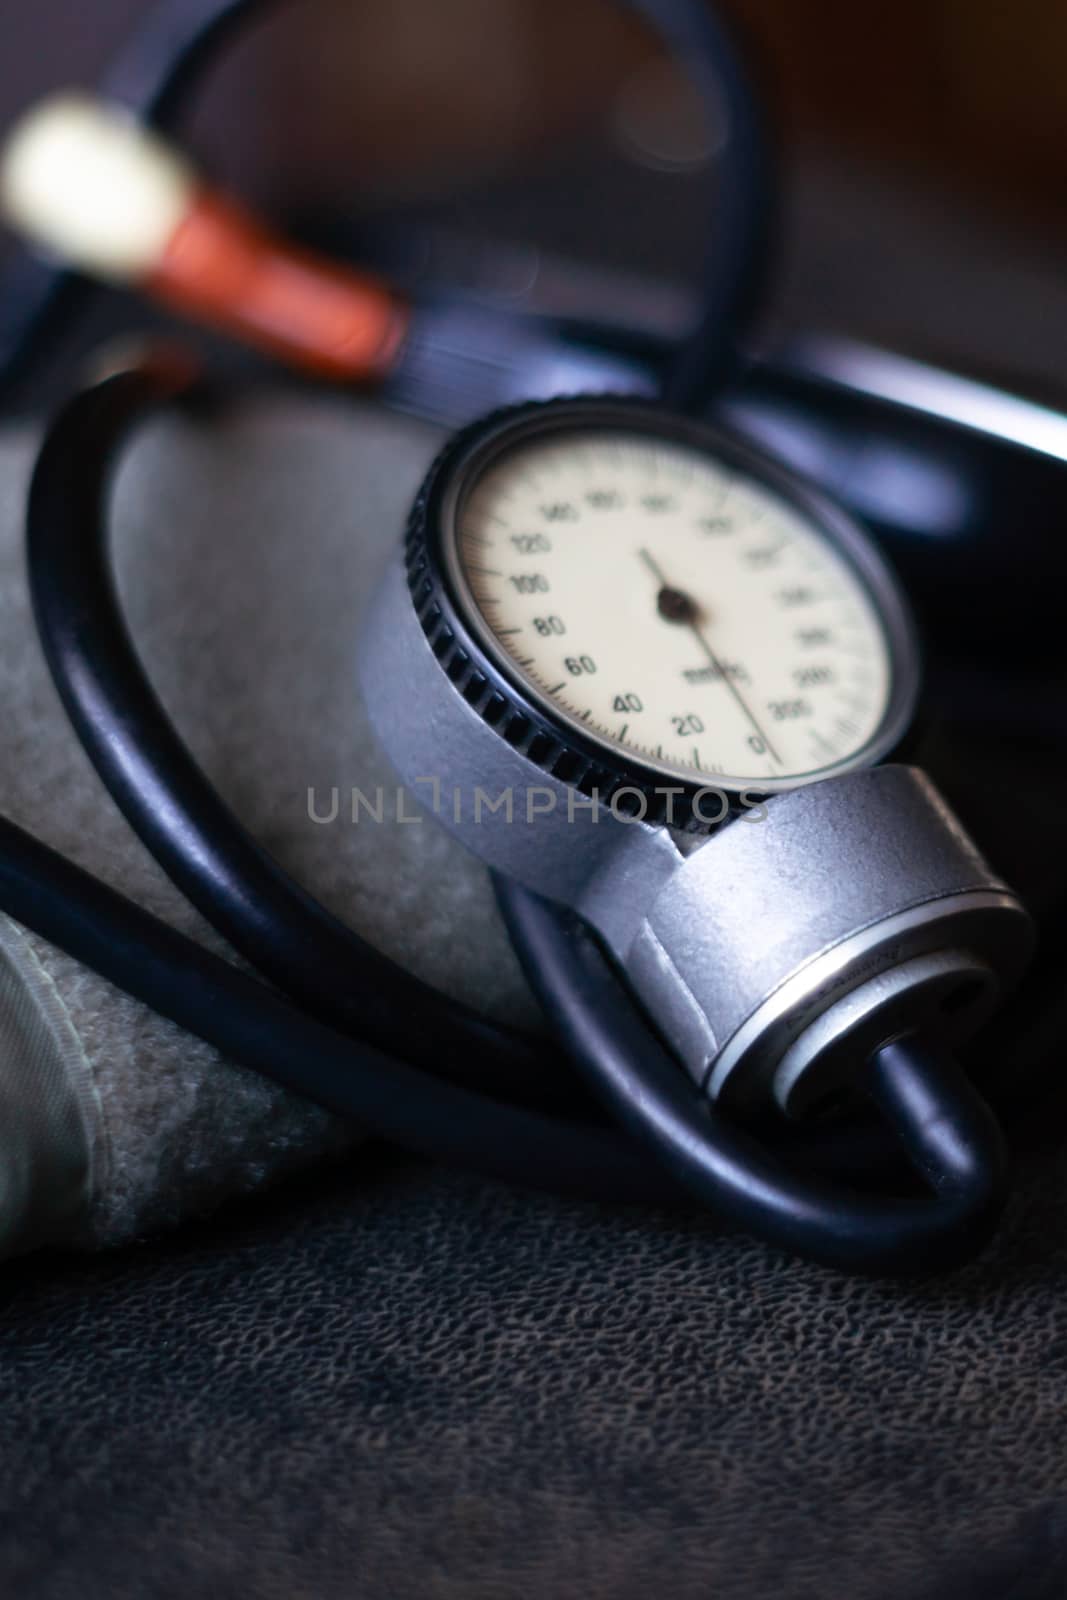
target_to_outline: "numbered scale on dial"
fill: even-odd
[[[813,503],[747,468],[744,451],[718,453],[640,428],[587,426],[522,435],[486,462],[458,495],[445,562],[469,623],[504,669],[575,731],[661,774],[770,790],[838,772],[866,759],[891,706],[894,666],[891,628],[860,549],[850,547],[849,530],[830,525]]]

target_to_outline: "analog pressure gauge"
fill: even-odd
[[[664,1037],[709,1096],[756,1108],[770,1093],[791,1112],[822,1102],[882,1043],[915,1026],[956,1040],[978,1024],[1029,950],[1029,923],[1015,896],[991,872],[925,776],[899,761],[920,691],[916,636],[896,581],[867,536],[849,517],[783,467],[709,426],[635,399],[588,398],[531,405],[478,424],[453,440],[434,464],[410,518],[404,562],[388,575],[363,637],[363,685],[371,715],[399,773],[464,843],[498,871],[575,910],[596,930]]]
[[[777,467],[707,429],[632,401],[561,402],[498,419],[454,453],[453,467],[421,502],[410,535],[417,593],[461,639],[471,667],[553,740],[544,757],[598,775],[600,793],[621,782],[652,790],[670,783],[769,793],[883,759],[908,728],[917,689],[916,645],[904,606],[883,563],[854,523]]]

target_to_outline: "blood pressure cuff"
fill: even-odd
[[[117,477],[113,505],[118,579],[132,631],[158,692],[193,752],[242,820],[289,871],[377,946],[427,980],[495,1017],[536,1029],[539,1019],[499,922],[485,871],[428,819],[412,826],[413,800],[398,805],[396,781],[377,749],[362,709],[355,672],[357,629],[378,574],[400,535],[410,501],[441,438],[435,429],[367,407],[267,397],[204,424],[162,416],[133,441]],[[0,915],[0,1254],[15,1254],[47,1241],[96,1246],[121,1242],[326,1158],[359,1160],[358,1131],[217,1054],[13,922]],[[178,928],[233,959],[233,955],[168,882],[128,828],[77,745],[48,676],[32,623],[23,559],[25,500],[38,437],[29,429],[0,437],[0,660],[4,690],[0,811]]]

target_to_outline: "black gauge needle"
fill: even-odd
[[[778,766],[784,764],[752,710],[732,679],[727,674],[722,663],[705,636],[698,622],[699,611],[694,601],[685,592],[670,585],[655,559],[647,549],[641,548],[638,555],[659,584],[658,609],[665,620],[681,622],[689,627],[710,663],[763,744],[767,752]]]

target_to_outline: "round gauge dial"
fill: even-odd
[[[753,469],[745,451],[716,452],[697,442],[635,427],[588,424],[525,434],[489,455],[455,495],[444,560],[469,625],[505,671],[552,715],[582,737],[657,773],[728,787],[770,790],[834,773],[865,760],[885,725],[894,698],[895,654],[884,594],[876,594],[870,575],[889,582],[879,562],[850,523],[845,538],[813,501]]]

